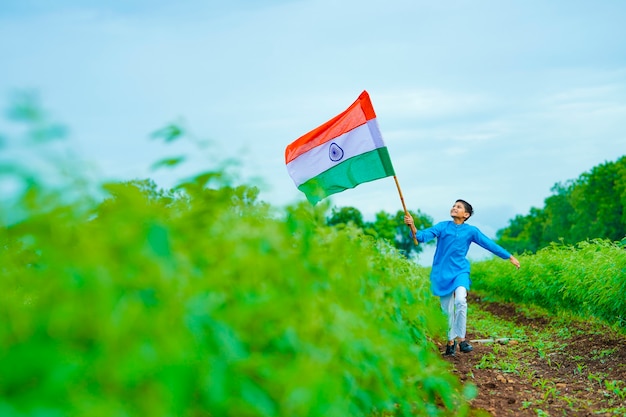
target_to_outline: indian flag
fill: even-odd
[[[313,204],[330,195],[355,187],[360,184],[382,178],[395,175],[387,148],[383,141],[374,110],[367,92],[363,91],[356,101],[346,110],[325,123],[302,136],[287,146],[284,154],[288,172],[299,190],[303,192],[309,201]]]

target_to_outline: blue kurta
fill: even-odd
[[[416,237],[419,242],[427,242],[437,238],[437,244],[430,277],[433,294],[437,296],[445,296],[451,294],[457,287],[462,286],[469,290],[471,282],[469,275],[470,271],[470,264],[466,257],[471,243],[475,243],[494,254],[504,259],[510,258],[511,254],[486,236],[476,227],[465,223],[458,225],[451,221],[443,221],[429,228],[417,232]]]

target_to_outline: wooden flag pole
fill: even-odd
[[[409,214],[405,204],[402,192],[398,181],[396,176],[394,175],[393,177],[397,187],[401,201],[405,214],[405,216]],[[412,229],[411,230],[411,234],[413,238],[415,245],[418,245],[418,242],[414,233]]]

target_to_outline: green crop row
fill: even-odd
[[[19,221],[0,226],[0,416],[326,416],[391,415],[466,415],[471,388],[463,389],[431,341],[446,332],[439,305],[429,294],[427,275],[393,250],[349,228],[339,230],[325,226],[321,209],[305,205],[289,207],[282,214],[257,201],[254,188],[209,185],[220,182],[220,172],[196,177],[176,192],[157,191],[149,182],[106,185],[109,198],[99,203],[58,192],[31,183],[12,208],[0,208],[0,219],[17,218],[6,210],[19,211]]]
[[[554,244],[533,254],[520,257],[522,268],[517,270],[497,259],[474,263],[472,269],[474,288],[494,294],[514,302],[535,304],[556,312],[560,310],[568,310],[582,316],[593,316],[626,328],[626,250],[616,243],[605,240],[593,240],[571,245]]]

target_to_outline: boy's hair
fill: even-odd
[[[469,213],[469,215],[468,219],[472,216],[473,212],[473,209],[471,205],[467,201],[460,199],[459,199],[455,201],[458,202],[460,202],[464,207],[467,213]]]

